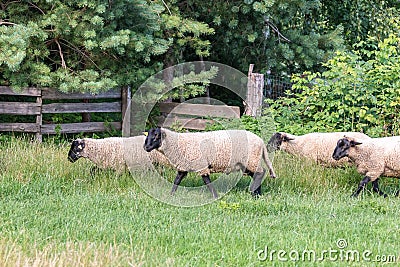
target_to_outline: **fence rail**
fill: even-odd
[[[0,95],[12,96],[18,99],[16,102],[8,101],[0,101],[0,114],[8,115],[29,116],[36,116],[36,122],[19,123],[5,122],[0,124],[0,132],[18,132],[35,133],[38,140],[42,141],[42,134],[70,133],[91,132],[104,132],[111,128],[119,131],[122,127],[122,122],[84,122],[53,124],[43,124],[42,114],[88,113],[122,113],[122,118],[124,116],[130,95],[129,89],[111,90],[100,94],[80,93],[73,93],[65,94],[54,89],[46,88],[41,89],[37,88],[27,88],[19,92],[14,92],[11,88],[4,86],[0,86]],[[113,102],[91,103],[87,101],[96,99],[104,99],[104,101],[111,101]],[[67,102],[73,100],[81,100],[86,103]],[[30,102],[22,97],[31,97]]]
[[[240,118],[240,108],[236,106],[216,105],[199,104],[187,103],[175,103],[171,102],[169,103],[159,103],[160,112],[167,115],[161,118],[160,117],[159,126],[165,127],[180,126],[186,129],[197,130],[205,130],[207,123],[213,123],[212,118]]]

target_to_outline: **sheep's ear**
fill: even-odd
[[[145,134],[146,138],[148,136],[148,132],[142,132],[144,136]]]
[[[350,143],[351,147],[355,147],[357,145],[363,144],[360,142],[356,142],[358,141],[351,140]]]
[[[161,134],[161,138],[163,139],[167,136],[166,135],[165,131],[161,130],[160,129]]]
[[[296,138],[289,137],[286,135],[284,135],[282,139],[282,141],[283,141],[287,142],[295,139]]]

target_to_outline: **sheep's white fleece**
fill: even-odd
[[[261,162],[262,157],[266,164],[272,177],[276,176],[268,156],[266,147],[262,139],[256,135],[250,132],[242,130],[227,130],[207,132],[185,133],[177,133],[161,127],[162,137],[162,143],[158,150],[166,156],[173,167],[180,171],[196,172],[201,175],[208,175],[211,173],[228,173],[240,170],[247,170],[254,173],[259,172],[264,172]]]
[[[84,138],[85,147],[81,153],[81,156],[87,158],[101,168],[110,168],[115,170],[118,172],[122,172],[129,168],[129,170],[140,169],[148,169],[152,163],[156,163],[164,165],[170,165],[168,161],[163,154],[155,150],[149,153],[143,150],[143,146],[146,136],[135,136],[133,137],[113,137],[101,139]]]
[[[358,132],[330,132],[322,133],[318,132],[310,133],[300,136],[298,136],[282,132],[280,134],[286,134],[290,138],[295,139],[286,142],[282,142],[280,149],[290,154],[299,156],[304,157],[325,166],[336,167],[343,166],[352,162],[347,158],[343,158],[337,161],[332,158],[332,154],[336,146],[338,140],[346,136],[352,137],[360,139],[371,139],[370,137],[362,133]]]
[[[363,143],[349,148],[348,153],[348,157],[353,161],[357,168],[357,171],[361,174],[370,177],[371,182],[376,180],[381,176],[396,177],[400,177],[400,136],[393,136],[395,137],[373,138],[368,140],[364,140],[348,137],[346,139]]]

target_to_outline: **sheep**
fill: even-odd
[[[359,194],[365,187],[368,182],[372,182],[373,187],[373,191],[382,196],[387,197],[387,195],[379,189],[378,181],[380,176],[396,177],[400,179],[400,136],[380,138],[375,138],[367,140],[362,140],[355,138],[345,136],[337,141],[337,144],[332,155],[333,159],[338,160],[344,157],[350,158],[356,166],[359,173],[364,176],[357,189],[352,195],[353,197],[357,197]]]
[[[241,171],[252,176],[253,181],[250,187],[252,194],[256,196],[261,194],[261,185],[265,170],[261,165],[261,159],[262,157],[269,170],[271,177],[275,178],[276,176],[271,163],[268,157],[266,146],[260,137],[250,132],[242,130],[226,130],[207,132],[178,133],[167,129],[158,127],[150,130],[144,144],[144,149],[148,152],[157,150],[165,155],[173,167],[178,170],[171,193],[174,194],[183,178],[190,172],[195,172],[202,176],[204,182],[212,194],[214,198],[218,198],[218,195],[211,183],[210,178],[210,173],[229,173],[235,171]]]
[[[270,139],[268,143],[268,150],[271,152],[277,150],[281,150],[290,154],[306,158],[324,166],[331,167],[341,167],[347,165],[351,161],[348,159],[343,159],[338,161],[332,160],[331,153],[336,145],[337,140],[345,135],[363,139],[370,139],[370,137],[362,133],[356,132],[334,132],[322,133],[316,132],[298,136],[282,132],[276,132]]]
[[[72,142],[68,155],[68,160],[73,163],[82,157],[87,158],[98,166],[103,169],[109,168],[114,170],[118,173],[124,173],[129,167],[131,170],[138,169],[147,169],[153,163],[168,166],[170,165],[167,159],[162,154],[157,151],[150,153],[143,152],[143,144],[145,140],[145,135],[125,138],[121,137],[113,137],[101,139],[83,138],[85,139],[77,139]]]

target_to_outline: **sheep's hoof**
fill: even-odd
[[[261,195],[261,186],[259,187],[255,190],[252,192],[251,191],[251,195],[255,198],[259,198]]]

